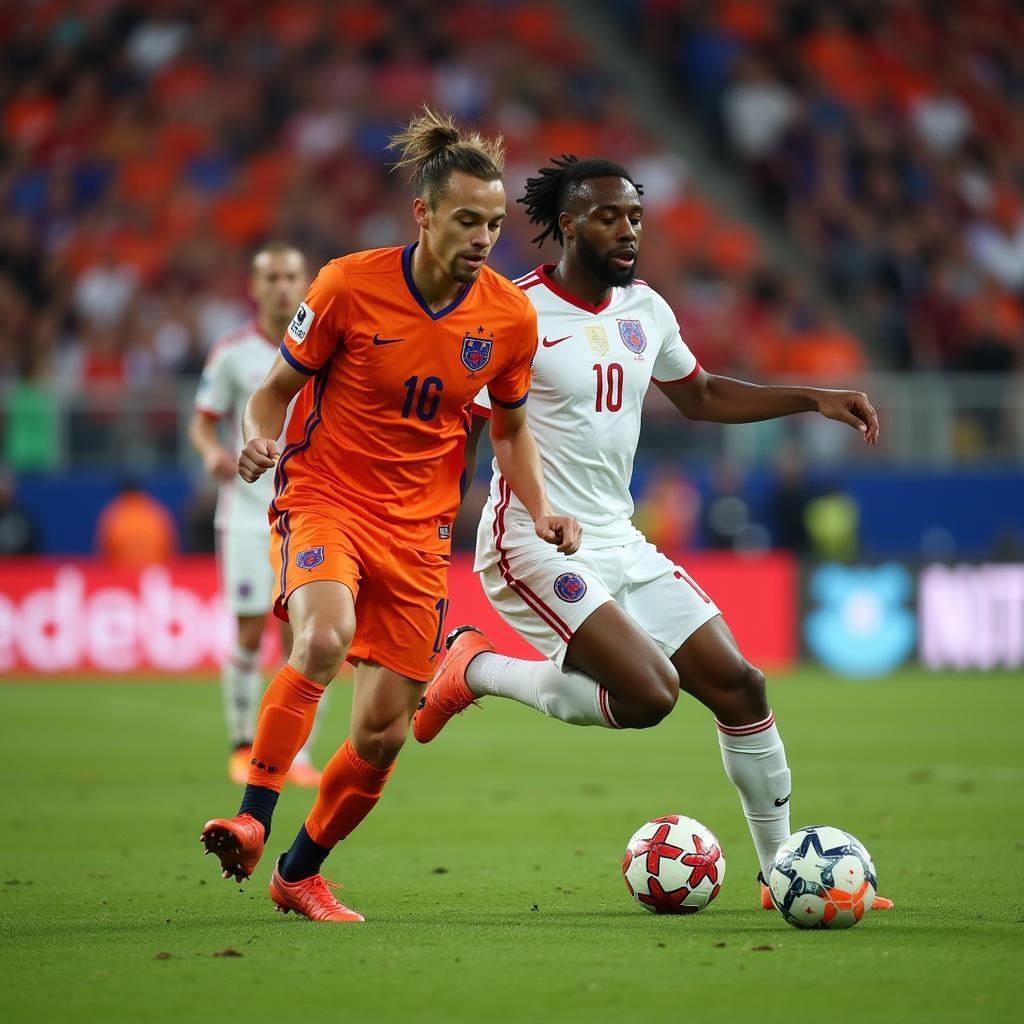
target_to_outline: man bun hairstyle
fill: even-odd
[[[559,217],[583,181],[600,177],[619,177],[629,181],[636,189],[638,195],[643,196],[643,186],[636,183],[628,172],[619,164],[600,158],[588,158],[580,160],[574,155],[563,154],[561,158],[552,158],[550,166],[541,168],[536,177],[527,178],[524,195],[516,201],[525,205],[528,218],[531,223],[543,226],[543,231],[532,240],[540,247],[549,235],[559,244],[563,244],[563,236],[558,224]]]
[[[462,133],[451,115],[439,113],[424,105],[419,115],[389,140],[388,149],[400,151],[400,158],[392,165],[393,169],[408,168],[418,194],[433,210],[447,192],[451,174],[457,171],[484,181],[500,180],[504,167],[504,144],[501,136],[492,139],[481,136],[478,132]]]

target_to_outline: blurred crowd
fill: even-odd
[[[808,302],[799,284],[768,269],[754,234],[699,199],[681,156],[665,151],[637,127],[622,93],[555,9],[544,3],[480,0],[371,2],[199,0],[39,0],[0,8],[0,384],[18,382],[14,401],[26,406],[32,426],[20,428],[21,444],[36,445],[52,384],[101,400],[197,373],[213,340],[248,315],[244,283],[251,246],[270,236],[286,237],[306,249],[314,266],[347,251],[405,242],[412,236],[407,183],[386,168],[386,139],[424,100],[452,112],[465,123],[505,136],[509,155],[507,183],[514,199],[527,175],[558,153],[604,154],[626,164],[646,189],[649,247],[642,274],[662,290],[677,310],[689,340],[709,369],[765,374],[774,371],[841,376],[865,364],[859,344]],[[512,214],[492,263],[514,276],[554,251],[538,255],[523,217]],[[75,438],[104,426],[95,414],[70,429]],[[148,417],[141,429],[159,429]]]
[[[832,294],[855,308],[868,327],[874,361],[885,367],[1002,374],[1024,366],[1024,11],[1015,0],[828,0],[620,0],[610,5],[660,63],[681,102],[697,114],[722,155],[737,162],[766,205],[819,267]]]

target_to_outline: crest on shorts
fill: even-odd
[[[324,561],[324,546],[311,547],[300,552],[296,555],[296,566],[310,571],[320,564]]]
[[[632,319],[618,319],[617,323],[620,336],[623,342],[630,351],[639,354],[646,350],[647,340],[639,321]]]
[[[554,590],[558,597],[569,603],[575,603],[582,599],[587,590],[587,584],[577,573],[567,572],[558,576],[554,582]]]
[[[481,338],[468,334],[464,336],[462,343],[461,359],[466,368],[475,373],[483,368],[489,361],[494,340]]]

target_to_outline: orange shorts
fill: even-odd
[[[430,681],[442,648],[444,616],[447,609],[448,555],[416,551],[377,522],[336,511],[304,510],[284,510],[272,525],[270,551],[278,591],[274,608],[275,615],[287,621],[287,602],[292,593],[306,583],[323,580],[340,582],[350,589],[355,599],[356,629],[347,660],[370,660],[417,681]]]

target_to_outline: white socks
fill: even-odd
[[[619,728],[610,711],[608,692],[589,676],[571,669],[561,670],[551,661],[531,661],[485,652],[473,658],[466,670],[466,682],[472,692],[478,696],[494,695],[509,698],[532,707],[546,715],[576,725],[592,725]]]
[[[785,750],[775,724],[774,715],[770,713],[764,721],[736,727],[716,723],[725,772],[737,789],[757,853],[763,878],[767,880],[774,855],[780,843],[790,835],[790,814],[791,774],[786,761]]]
[[[229,658],[222,667],[221,675],[223,704],[230,743],[234,747],[244,744],[251,744],[255,735],[258,715],[264,689],[264,677],[260,661],[260,652],[236,645]],[[318,711],[309,738],[294,760],[300,763],[311,763],[311,751],[317,729],[320,711],[327,701],[326,690],[318,707]]]
[[[221,675],[223,705],[229,737],[232,747],[251,743],[255,734],[256,722],[263,690],[263,679],[259,661],[259,651],[236,645],[228,659],[223,665]]]
[[[790,815],[791,775],[773,714],[762,721],[737,727],[716,723],[724,768],[737,790],[755,847],[763,877],[767,880],[777,847],[791,834]],[[561,670],[550,661],[529,661],[486,652],[475,657],[467,667],[465,679],[470,690],[477,696],[493,695],[513,699],[547,715],[575,725],[591,725],[619,728],[610,711],[608,692],[590,677],[573,669]]]

